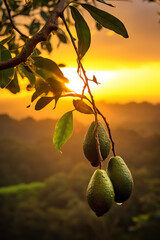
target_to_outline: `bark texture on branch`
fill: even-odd
[[[0,70],[8,69],[16,66],[24,62],[26,62],[27,58],[31,55],[34,49],[39,42],[46,41],[52,31],[56,31],[57,30],[56,21],[61,15],[63,12],[66,6],[66,0],[59,0],[51,14],[48,20],[41,30],[32,36],[32,38],[28,39],[27,42],[20,53],[15,57],[6,61],[0,61]]]

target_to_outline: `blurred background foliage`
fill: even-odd
[[[45,23],[48,19],[50,13],[54,8],[55,5],[57,1],[52,1],[48,0],[42,1],[37,0],[29,1],[20,0],[16,1],[8,0],[7,2],[11,11],[11,15],[13,20],[15,23],[16,27],[20,29],[22,33],[24,32],[27,36],[31,36],[38,32],[39,30]],[[4,4],[2,0],[0,0],[0,36],[4,38],[8,37],[8,39],[6,39],[6,43],[8,47],[8,48],[12,53],[17,54],[21,51],[22,45],[27,41],[26,38],[16,33],[13,29],[9,19],[8,13]],[[41,43],[40,48],[50,53],[52,50],[52,46],[49,37],[48,41],[44,42]],[[56,36],[57,36],[60,42],[66,43],[67,41],[66,37],[64,33],[60,28]]]
[[[113,136],[116,143],[116,151],[118,155],[122,156],[131,170],[135,184],[133,193],[130,199],[125,203],[120,206],[115,204],[111,210],[101,218],[97,218],[95,214],[91,211],[86,201],[85,192],[90,178],[94,170],[83,156],[82,147],[83,139],[87,126],[86,126],[74,120],[74,133],[71,139],[62,148],[64,154],[60,154],[52,145],[52,139],[55,123],[56,121],[50,119],[37,121],[31,118],[19,120],[13,119],[6,115],[0,116],[0,215],[0,238],[8,240],[29,240],[36,239],[43,240],[64,239],[87,240],[92,239],[113,240],[117,239],[122,240],[159,240],[160,210],[160,166],[159,162],[160,150],[159,146],[160,140],[160,123],[158,119],[159,113],[160,105],[142,104],[133,104],[123,105],[105,106],[109,110],[111,108],[113,112],[107,114],[110,116],[114,115],[115,121],[112,127]],[[123,122],[117,116],[123,116]],[[104,164],[104,169],[107,164],[107,159]],[[150,115],[153,118],[149,121]],[[131,115],[135,115],[134,119]]]

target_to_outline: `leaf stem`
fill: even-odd
[[[87,78],[86,72],[81,62],[81,58],[78,51],[77,46],[76,46],[74,37],[73,37],[71,32],[68,26],[63,14],[62,13],[61,17],[63,21],[67,31],[69,35],[74,48],[77,55],[78,63],[78,67],[77,72],[80,77],[83,81],[84,83],[84,87],[82,91],[82,97],[84,94],[85,89],[87,86],[88,92],[89,94],[91,99],[91,103],[93,107],[95,119],[95,133],[96,147],[98,155],[99,165],[100,170],[102,167],[102,161],[103,161],[100,149],[100,146],[98,134],[98,118],[97,116],[98,114],[94,98],[90,89],[88,81],[89,81],[88,76]],[[83,76],[82,77],[81,70],[83,74]]]

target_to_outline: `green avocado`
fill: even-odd
[[[129,169],[122,158],[118,156],[114,156],[116,157],[112,157],[109,161],[107,170],[109,178],[110,178],[114,188],[115,194],[115,202],[120,203],[121,203],[127,200],[130,196],[132,192],[133,188],[133,179],[131,173]]]
[[[111,207],[114,202],[114,191],[113,186],[105,170],[97,169],[93,174],[88,185],[87,191],[86,194],[88,203],[91,208],[96,214],[99,217],[105,214]]]
[[[85,136],[83,144],[83,151],[86,158],[91,162],[92,166],[96,167],[99,165],[98,152],[97,154],[95,135],[95,122],[93,121],[89,127]],[[110,141],[105,128],[102,123],[98,121],[98,134],[100,146],[100,149],[103,160],[105,160],[109,154],[110,150]]]

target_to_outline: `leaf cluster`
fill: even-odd
[[[81,12],[82,9],[89,12],[89,13],[95,21],[97,30],[99,30],[103,27],[112,30],[126,38],[128,37],[128,35],[124,25],[120,20],[105,11],[103,11],[96,7],[90,4],[82,3],[76,0],[76,5],[72,3],[68,5],[65,11],[66,15],[66,20],[70,26],[74,23],[77,35],[78,43],[78,52],[79,58],[82,58],[86,53],[90,47],[91,43],[91,33],[90,28],[87,23]],[[12,20],[21,33],[22,24],[24,31],[28,33],[28,36],[32,36],[40,30],[42,26],[46,23],[49,18],[50,14],[54,9],[56,5],[56,1],[40,1],[36,0],[32,1],[25,1],[20,0],[16,1],[9,0],[7,1],[9,10]],[[0,2],[0,36],[2,39],[0,42],[0,61],[3,61],[11,59],[14,56],[19,54],[23,46],[27,43],[28,39],[25,39],[22,32],[22,35],[16,32],[16,30],[10,21],[9,14],[2,0]],[[16,93],[20,91],[20,88],[18,83],[19,75],[15,69],[9,69],[7,70],[1,70],[0,80],[0,87],[2,88],[7,87],[11,92]],[[27,68],[28,62],[30,65],[30,60],[24,64],[23,63],[18,67],[21,76],[25,75],[28,79],[32,87],[35,87],[35,78],[33,72]],[[65,31],[61,27],[64,23],[59,18],[56,24],[57,24],[57,31],[55,31],[55,35],[58,39],[59,42],[57,46],[61,43],[68,44],[68,38]],[[49,35],[48,39],[40,44],[41,49],[36,48],[33,54],[36,55],[40,55],[42,50],[46,50],[49,54],[53,49],[52,39],[52,35]],[[96,0],[108,6],[113,7],[113,5],[107,3],[103,0]],[[21,16],[25,16],[26,21],[21,23],[19,20]],[[32,62],[32,66],[35,64]],[[11,80],[12,82],[10,86]]]
[[[11,0],[7,0],[8,5],[12,20],[16,26],[21,32],[26,34],[31,37],[41,29],[48,19],[56,4],[55,0],[51,1],[47,0],[38,1],[40,0],[28,0],[30,1],[18,0],[13,1]],[[7,49],[16,55],[20,54],[21,46],[25,45],[26,41],[23,35],[17,34],[15,30],[13,38],[13,30],[14,28],[9,18],[8,12],[2,0],[0,0],[0,38],[2,38],[2,44],[6,43]],[[51,41],[51,37],[50,35],[46,42],[41,42],[40,46],[40,50],[44,50],[48,52],[48,53],[52,52],[53,48]],[[59,28],[56,35],[60,43],[67,43],[67,38],[64,32]],[[25,21],[23,20],[25,16]]]
[[[89,83],[90,79],[87,78],[86,74],[81,61],[89,49],[91,44],[91,33],[90,28],[81,11],[89,13],[95,22],[97,29],[105,28],[111,30],[125,38],[129,37],[127,31],[123,23],[117,18],[106,11],[104,11],[96,7],[96,3],[89,4],[85,2],[78,1],[69,3],[65,7],[55,23],[56,27],[54,33],[59,39],[58,47],[61,42],[65,44],[69,41],[66,36],[66,32],[69,34],[74,48],[76,52],[78,61],[78,69],[77,71],[84,83],[84,88],[80,97],[76,93],[72,94],[72,90],[68,89],[66,85],[69,81],[63,74],[59,66],[51,59],[40,56],[42,50],[47,50],[49,54],[52,50],[52,32],[49,32],[48,37],[46,41],[41,41],[41,49],[35,48],[33,53],[28,58],[26,62],[21,62],[18,66],[0,71],[0,87],[9,89],[13,93],[18,93],[20,90],[19,79],[28,78],[27,90],[34,90],[31,99],[31,105],[36,99],[35,110],[41,110],[54,100],[53,110],[55,108],[59,99],[64,96],[69,96],[78,97],[81,99],[73,100],[74,109],[66,113],[62,117],[58,122],[55,131],[53,142],[56,148],[60,150],[64,143],[69,139],[72,134],[73,128],[73,110],[76,110],[85,114],[94,114],[96,119],[96,108],[93,96],[90,90]],[[0,13],[0,35],[3,39],[0,43],[0,61],[12,60],[12,57],[19,54],[22,46],[22,51],[27,51],[27,44],[39,31],[42,25],[42,29],[46,27],[50,20],[50,16],[54,11],[58,3],[54,1],[40,1],[36,0],[30,1],[18,1],[20,0],[14,1],[9,0],[3,3],[0,1],[1,6]],[[22,26],[27,30],[29,38],[28,36],[27,40],[20,30],[16,31],[20,26],[17,20],[19,16],[24,16],[28,20]],[[70,28],[73,24],[75,27],[77,39],[73,38]],[[99,2],[109,7],[114,7],[113,5],[102,0],[96,0]],[[90,99],[87,99],[84,92],[87,87]],[[92,81],[98,84],[96,77],[94,75]],[[84,101],[84,99],[88,100],[91,106],[87,105]],[[65,25],[65,32],[61,26],[60,25]]]

